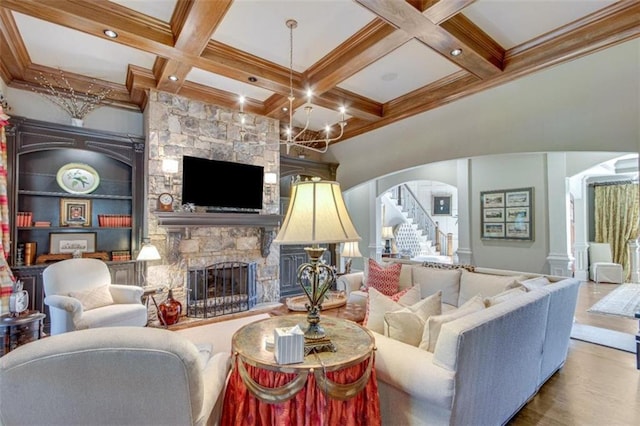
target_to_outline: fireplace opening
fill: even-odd
[[[189,268],[188,275],[187,317],[205,318],[214,317],[249,310],[255,306],[257,298],[256,292],[257,266],[255,262],[248,263],[244,262],[220,262],[201,268]]]

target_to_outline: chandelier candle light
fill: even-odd
[[[340,186],[337,182],[325,181],[315,178],[311,180],[294,182],[291,189],[290,203],[281,228],[274,242],[281,244],[310,244],[305,249],[310,261],[299,266],[297,275],[297,279],[308,300],[306,305],[308,327],[305,332],[305,355],[312,352],[335,351],[335,347],[327,336],[324,329],[320,325],[320,313],[325,295],[335,281],[335,273],[332,267],[321,262],[320,258],[326,249],[319,244],[331,244],[361,240],[353,225],[341,194]]]

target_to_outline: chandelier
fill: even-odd
[[[293,87],[293,29],[297,28],[298,22],[293,19],[288,19],[286,25],[290,31],[289,72],[289,85],[288,108],[282,108],[289,112],[289,122],[288,127],[284,130],[285,138],[279,139],[279,144],[286,146],[286,153],[289,154],[291,147],[297,147],[321,153],[325,153],[330,143],[339,140],[343,135],[346,124],[345,116],[346,110],[344,106],[340,107],[340,119],[337,124],[339,128],[339,133],[336,137],[331,137],[335,126],[326,125],[324,131],[313,131],[309,129],[311,114],[313,108],[311,104],[312,91],[308,88],[307,95],[307,101],[304,107],[305,117],[306,115],[305,123],[303,128],[295,127],[293,123],[295,97]],[[240,97],[240,137],[243,142],[245,137],[249,132],[246,128],[246,115],[244,112],[244,97]]]

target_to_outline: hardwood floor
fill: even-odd
[[[537,394],[508,424],[512,426],[545,425],[615,426],[640,425],[640,370],[636,370],[636,359],[634,354],[572,339],[571,339],[567,361],[561,370],[552,376]],[[575,317],[576,322],[633,334],[638,333],[638,321],[634,319],[588,313],[587,309],[618,286],[614,284],[599,284],[599,294],[593,294],[594,283],[586,282],[581,285]]]

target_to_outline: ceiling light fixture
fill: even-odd
[[[295,98],[293,91],[293,31],[298,25],[297,21],[293,19],[286,20],[286,25],[290,32],[290,90],[288,98],[289,104],[289,125],[286,131],[286,139],[280,141],[280,143],[286,145],[286,153],[288,154],[292,146],[296,146],[318,152],[322,153],[326,152],[330,143],[339,139],[342,137],[346,123],[345,116],[346,111],[344,107],[340,107],[340,120],[338,124],[340,128],[340,132],[338,136],[331,138],[332,126],[327,125],[325,129],[325,137],[320,139],[315,135],[310,139],[305,138],[305,133],[308,129],[312,107],[310,103],[311,99],[311,89],[307,93],[307,102],[304,108],[306,116],[306,121],[303,129],[294,134],[298,130],[293,127],[294,104]]]
[[[462,54],[462,49],[457,48],[452,50],[451,49],[450,55],[456,57],[454,56],[458,56]]]
[[[118,34],[114,31],[109,29],[105,29],[103,32],[107,37],[112,38],[117,38],[118,36]]]
[[[179,78],[175,75],[170,75],[169,74],[168,79],[175,82],[179,80]]]

